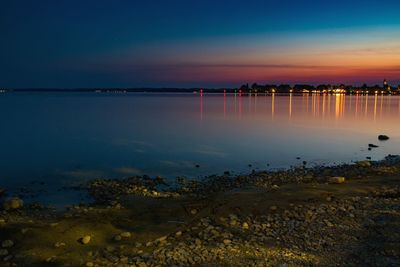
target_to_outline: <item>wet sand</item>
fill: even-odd
[[[203,181],[180,180],[177,186],[164,186],[161,178],[137,177],[120,180],[93,180],[84,189],[97,201],[93,204],[83,204],[71,207],[65,211],[58,211],[39,205],[26,205],[20,208],[0,212],[0,240],[3,246],[0,251],[0,266],[320,266],[400,266],[400,158],[393,156],[379,162],[362,161],[356,164],[331,167],[301,168],[272,172],[255,172],[249,175],[235,176],[226,175],[209,177]],[[345,181],[332,177],[344,177]]]

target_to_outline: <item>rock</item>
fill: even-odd
[[[225,245],[228,245],[232,243],[232,241],[228,239],[224,239],[223,242]]]
[[[106,247],[106,251],[110,252],[114,252],[115,250],[115,248],[114,247],[109,245],[109,246]]]
[[[91,236],[87,235],[88,236],[85,236],[79,239],[79,241],[80,243],[85,245],[89,243],[90,243],[91,239]]]
[[[3,257],[8,255],[8,250],[6,249],[0,249],[0,257]]]
[[[86,267],[92,267],[95,265],[91,262],[87,262],[86,265]]]
[[[182,234],[182,232],[180,231],[176,232],[175,235],[176,237],[180,237]]]
[[[379,146],[372,144],[368,144],[368,147],[371,148],[375,148],[379,147]]]
[[[132,234],[129,232],[124,232],[119,235],[123,238],[131,238]]]
[[[116,235],[114,238],[115,241],[121,241],[122,239],[123,238],[119,235]]]
[[[17,197],[13,197],[13,198],[8,199],[4,201],[3,206],[4,210],[8,211],[9,210],[14,210],[19,209],[23,207],[23,200]]]
[[[329,227],[333,227],[334,225],[329,221],[328,220],[324,220],[325,224]]]
[[[344,183],[346,179],[344,178],[346,177],[341,177],[337,176],[339,177],[330,177],[328,180],[329,183],[334,184],[340,184]]]
[[[279,208],[276,206],[271,206],[270,209],[271,211],[275,211]]]
[[[195,240],[195,244],[198,246],[200,246],[202,243],[200,239],[196,238]]]
[[[167,241],[168,236],[163,236],[159,238],[156,240],[156,241],[160,243],[165,243],[163,242]]]
[[[244,230],[248,230],[249,228],[249,224],[246,222],[245,221],[242,225],[242,227]]]
[[[389,140],[389,137],[386,135],[379,135],[378,138],[378,140],[383,141]]]
[[[12,259],[14,257],[11,255],[6,256],[4,259],[3,257],[3,261],[7,262],[8,261]]]
[[[193,209],[190,211],[192,215],[198,214],[196,213],[198,212],[197,209]]]
[[[14,242],[11,240],[6,240],[2,242],[2,247],[5,248],[9,248],[13,246],[14,246]]]
[[[368,160],[364,160],[362,161],[358,161],[356,164],[361,167],[371,167],[371,162]]]
[[[62,247],[67,245],[63,242],[56,242],[54,246],[57,248]]]

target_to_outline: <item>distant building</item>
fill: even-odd
[[[388,87],[388,83],[386,79],[384,79],[383,84],[383,89],[386,90],[387,90],[389,86]]]

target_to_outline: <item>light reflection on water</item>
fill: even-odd
[[[347,162],[366,158],[380,159],[389,154],[398,154],[400,150],[399,137],[400,97],[376,95],[365,96],[323,95],[310,94],[279,96],[228,94],[213,95],[207,94],[135,94],[118,95],[84,94],[21,94],[1,94],[0,101],[1,122],[0,141],[0,186],[21,185],[33,180],[43,180],[55,184],[99,177],[121,177],[140,174],[159,175],[170,177],[181,175],[194,177],[226,171],[246,172],[257,169],[278,168],[301,164],[303,160],[317,164]],[[383,144],[377,141],[377,136],[383,133],[392,138]],[[375,143],[381,146],[371,151],[367,149],[368,143]]]

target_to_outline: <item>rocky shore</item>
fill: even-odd
[[[41,205],[25,205],[20,198],[8,198],[0,192],[3,202],[3,207],[0,213],[0,266],[229,266],[400,266],[400,156],[389,156],[380,162],[363,161],[348,165],[308,168],[304,167],[272,172],[254,172],[248,175],[231,176],[228,172],[220,176],[211,176],[201,180],[178,179],[170,185],[160,177],[153,178],[146,176],[134,177],[118,180],[93,180],[83,187],[94,200],[93,204],[83,204],[70,207],[64,211],[57,211]]]

